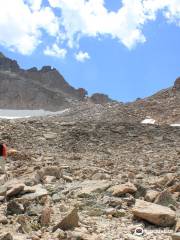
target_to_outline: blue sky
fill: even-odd
[[[44,1],[38,0],[13,0],[14,4],[11,11],[12,0],[0,0],[1,8],[0,12],[1,16],[0,23],[0,50],[9,57],[17,60],[22,68],[29,68],[33,66],[40,68],[44,65],[51,65],[57,68],[69,83],[75,87],[83,87],[87,89],[89,93],[100,92],[107,94],[112,98],[117,100],[126,102],[131,101],[139,97],[146,97],[162,89],[173,85],[174,80],[180,75],[180,65],[179,61],[180,49],[180,1],[176,0],[166,1],[166,5],[163,0],[126,0],[122,1],[114,0],[91,0],[87,1],[83,0],[49,0]],[[17,14],[13,15],[13,12],[19,12],[21,18],[17,18]],[[85,11],[86,15],[82,15]]]

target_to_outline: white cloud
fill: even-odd
[[[12,50],[17,51],[23,54],[31,54],[35,50],[42,40],[41,38],[42,34],[42,30],[45,30],[49,35],[54,36],[58,35],[59,29],[59,25],[58,18],[54,14],[50,7],[41,7],[41,1],[37,1],[35,7],[32,3],[36,1],[31,1],[31,5],[27,4],[22,0],[0,0],[0,44]]]
[[[76,60],[80,62],[84,62],[89,59],[90,59],[90,57],[88,53],[87,52],[83,52],[81,51],[76,54],[75,55]]]
[[[52,45],[52,47],[47,46],[45,50],[44,49],[44,54],[49,56],[61,58],[65,58],[67,53],[67,50],[62,48],[59,48],[59,47],[56,43]]]
[[[28,4],[31,8],[31,9],[35,11],[38,10],[36,11],[40,10],[42,4],[42,0],[25,0],[24,2]]]
[[[67,41],[70,47],[77,46],[80,38],[84,36],[95,37],[103,36],[107,35],[118,40],[130,49],[134,47],[137,43],[143,43],[147,40],[143,33],[143,26],[149,21],[156,20],[157,12],[161,10],[167,20],[175,22],[179,21],[180,15],[180,0],[122,0],[122,6],[115,12],[107,10],[104,3],[104,0],[76,0],[72,1],[64,0],[49,0],[51,7],[58,8],[60,9],[62,17],[61,18],[61,23],[64,27]]]
[[[0,0],[0,44],[14,51],[17,51],[23,54],[31,54],[44,39],[44,31],[53,38],[52,39],[55,43],[51,48],[48,46],[44,51],[45,53],[53,51],[55,55],[63,55],[62,50],[61,48],[61,54],[55,47],[57,42],[62,43],[71,48],[78,48],[79,46],[80,39],[84,37],[98,37],[108,36],[111,38],[116,39],[130,49],[134,47],[139,43],[143,43],[147,40],[143,32],[143,28],[146,23],[150,21],[155,21],[159,12],[163,14],[165,20],[170,23],[174,23],[178,26],[180,26],[180,0],[123,0],[120,8],[116,11],[109,11],[105,6],[105,0],[49,0],[49,6],[43,6],[43,0]],[[58,8],[60,17],[56,15],[53,9]],[[64,55],[66,55],[66,49]]]
[[[131,49],[137,42],[144,42],[145,38],[141,30],[141,26],[145,23],[146,19],[143,10],[143,6],[140,0],[123,0],[121,8],[116,12],[110,12],[105,8],[103,0],[88,0],[90,1],[80,0],[69,1],[63,0],[48,0],[52,7],[59,7],[61,11],[62,15],[61,24],[64,26],[67,39],[69,46],[73,47],[77,43],[79,38],[85,36],[93,37],[107,35],[111,36],[112,38],[116,38],[126,46]]]

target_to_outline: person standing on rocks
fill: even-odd
[[[0,173],[5,173],[5,167],[7,155],[7,148],[5,144],[0,144]]]
[[[7,144],[0,144],[0,174],[2,174],[6,173],[6,168],[5,170],[7,156],[8,157],[12,156],[17,153],[17,150],[16,150],[12,148],[8,149],[9,148],[5,145]]]

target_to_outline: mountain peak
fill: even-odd
[[[1,52],[0,53],[0,70],[5,71],[9,71],[16,72],[20,70],[20,68],[17,62],[17,61],[11,59],[7,57]]]
[[[1,51],[0,54],[0,58],[7,58],[5,56]]]
[[[176,90],[180,90],[180,77],[178,77],[175,82],[174,85],[174,87]]]
[[[86,90],[82,91],[73,87],[68,83],[57,69],[50,66],[44,66],[39,70],[35,67],[25,70],[26,69],[21,69],[16,61],[9,58],[0,53],[0,89],[5,94],[0,95],[0,108],[23,109],[39,109],[58,110],[66,108],[71,106],[77,101],[82,100],[85,96]]]

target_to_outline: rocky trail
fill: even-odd
[[[28,239],[35,240],[44,239],[51,240],[60,239],[109,240],[123,240],[154,239],[161,240],[171,239],[176,240],[180,239],[180,128],[167,125],[144,125],[137,122],[120,121],[117,117],[111,120],[90,118],[85,120],[81,118],[77,120],[66,116],[58,116],[20,120],[2,120],[0,127],[0,139],[10,147],[16,148],[18,152],[8,158],[6,169],[8,173],[0,175],[0,240],[23,240]]]

